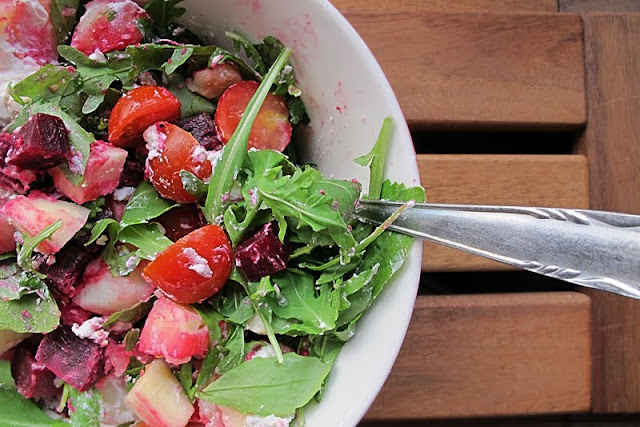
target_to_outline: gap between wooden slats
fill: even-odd
[[[453,203],[559,207],[570,208],[589,208],[588,170],[586,157],[579,155],[429,155],[419,154],[418,161],[422,184],[426,190],[428,201],[436,203]],[[423,270],[431,272],[442,271],[468,271],[509,269],[505,265],[436,244],[425,243],[423,255]]]
[[[572,14],[470,14],[415,12],[409,13],[358,13],[345,14],[376,56],[395,91],[409,124],[415,128],[430,129],[541,129],[550,130],[579,128],[586,122],[582,25],[579,16]]]
[[[367,415],[366,419],[409,419],[584,412],[589,410],[591,394],[590,301],[586,295],[570,292],[418,297],[411,324],[398,359],[382,390]]]
[[[330,0],[341,12],[367,11],[380,12],[432,12],[436,11],[453,12],[554,12],[558,10],[557,0],[442,0]]]

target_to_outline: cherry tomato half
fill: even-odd
[[[141,86],[128,92],[117,101],[109,117],[108,138],[113,145],[120,147],[135,147],[142,144],[141,136],[148,127],[159,121],[176,121],[180,116],[180,102],[169,90],[156,86]]]
[[[180,239],[158,255],[143,271],[143,277],[162,290],[169,297],[179,303],[188,304],[200,302],[216,294],[228,280],[232,266],[232,251],[230,243],[223,229],[216,225],[207,225],[190,233],[186,236]]]
[[[146,176],[162,197],[182,203],[195,203],[197,198],[185,191],[180,174],[181,170],[189,171],[202,180],[209,178],[212,172],[212,167],[207,152],[190,133],[175,125],[165,122],[159,122],[149,127],[144,133],[144,138],[149,148],[146,167]]]
[[[272,94],[268,94],[257,116],[250,133],[248,148],[271,149],[278,151],[283,151],[291,140],[292,126],[289,120],[289,110],[283,97]],[[218,105],[215,115],[215,122],[218,134],[223,143],[227,143],[236,129],[249,102],[259,87],[259,83],[252,81],[242,81],[228,88],[219,99]]]

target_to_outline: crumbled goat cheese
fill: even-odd
[[[105,319],[100,317],[95,317],[85,321],[80,325],[75,322],[72,326],[72,330],[75,335],[81,338],[92,340],[101,347],[105,347],[108,343],[107,339],[109,334],[110,333],[102,329]]]
[[[121,187],[123,188],[118,188],[113,191],[113,196],[114,200],[119,201],[128,201],[135,191],[135,187]]]
[[[188,259],[189,264],[188,269],[192,270],[203,277],[208,278],[213,278],[213,273],[206,259],[199,255],[194,249],[189,247],[182,250],[184,256]]]
[[[293,419],[294,417],[294,413],[284,418],[276,417],[275,415],[271,415],[264,417],[256,415],[248,415],[245,421],[245,427],[288,427]]]

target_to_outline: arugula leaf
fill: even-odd
[[[16,391],[4,388],[0,388],[0,425],[7,426],[36,427],[48,426],[63,427],[69,425],[61,420],[54,420],[50,418],[34,403],[30,400],[25,398]]]
[[[284,354],[284,362],[278,366],[276,358],[254,358],[241,364],[226,373],[203,390],[197,396],[222,406],[231,407],[243,413],[253,413],[263,416],[274,415],[284,417],[294,413],[296,409],[301,407],[310,401],[320,388],[330,369],[330,365],[324,363],[317,358],[300,356],[294,353]]]
[[[47,292],[44,298],[36,294],[28,294],[23,296],[18,300],[0,301],[0,330],[6,329],[21,333],[47,333],[53,331],[59,324],[60,312],[56,303],[52,296]]]
[[[124,228],[132,225],[141,224],[146,224],[152,219],[156,218],[164,213],[177,206],[176,204],[160,197],[160,196],[151,183],[143,180],[136,189],[124,209],[120,224]]]
[[[378,270],[368,285],[372,287],[372,296],[374,300],[385,285],[402,265],[404,263],[410,247],[413,242],[413,238],[397,233],[387,231],[383,233],[371,244],[365,253],[362,263],[359,268],[361,271],[372,270],[375,265],[379,265]],[[386,179],[382,186],[381,197],[387,200],[405,201],[414,200],[417,202],[424,202],[425,198],[424,189],[421,187],[414,187],[408,188],[400,183],[393,183]]]
[[[193,382],[193,368],[191,363],[187,362],[180,366],[180,370],[178,375],[178,379],[183,388],[188,395],[191,393]]]
[[[210,180],[208,192],[203,212],[208,222],[213,223],[221,222],[222,218],[218,218],[224,213],[223,206],[223,195],[227,194],[234,185],[235,179],[243,164],[246,156],[250,131],[260,109],[277,76],[288,60],[291,51],[286,47],[282,52],[250,101],[232,137],[223,149],[221,157],[216,166]]]
[[[121,242],[133,245],[138,248],[135,253],[139,257],[148,260],[154,260],[159,253],[163,251],[168,247],[174,243],[171,240],[164,236],[159,227],[155,222],[150,224],[139,224],[126,227],[120,231],[119,238]]]
[[[134,81],[138,75],[146,71],[154,70],[165,71],[168,78],[180,78],[175,74],[173,74],[178,67],[182,65],[188,60],[194,62],[198,65],[206,66],[209,57],[216,51],[217,47],[213,46],[187,45],[175,45],[149,43],[145,44],[128,46],[125,50],[131,61],[131,68],[129,71],[129,80]]]
[[[9,88],[10,95],[18,104],[25,105],[37,101],[41,101],[66,95],[68,90],[75,92],[79,83],[77,73],[65,67],[48,64],[39,69],[35,72]]]
[[[25,270],[32,270],[31,260],[32,254],[36,247],[45,240],[50,240],[52,236],[62,225],[62,220],[58,220],[45,228],[35,236],[31,237],[27,234],[22,234],[23,242],[18,251],[17,260],[18,265]]]
[[[176,6],[184,0],[150,0],[144,7],[151,17],[153,22],[153,26],[157,31],[159,35],[167,35],[166,33],[170,23],[182,16],[186,12],[186,8]]]
[[[140,302],[127,309],[114,313],[103,323],[102,328],[104,329],[108,329],[114,326],[119,322],[128,323],[132,324],[144,317],[149,313],[153,305],[153,297],[149,300]]]
[[[218,367],[219,371],[223,374],[234,368],[243,362],[245,355],[244,344],[245,346],[244,335],[244,327],[241,325],[237,325],[227,340],[223,348],[226,353],[225,357],[219,362]]]
[[[52,23],[57,35],[58,42],[63,43],[68,39],[76,23],[76,18],[79,7],[80,0],[52,0],[50,4],[50,11],[49,15]]]
[[[191,57],[194,51],[194,47],[182,47],[184,48],[174,50],[172,55],[162,67],[162,68],[168,76],[173,73]]]
[[[71,427],[100,427],[100,420],[104,411],[102,398],[99,392],[95,388],[81,393],[71,386],[69,396],[71,403],[69,407],[70,423]]]
[[[35,293],[46,294],[48,289],[45,283],[32,271],[19,271],[17,264],[12,264],[0,267],[2,271],[2,276],[0,279],[0,298],[4,301],[17,300],[25,295]]]
[[[238,52],[244,50],[246,56],[253,61],[253,67],[259,74],[264,75],[267,71],[269,66],[271,66],[275,61],[278,55],[276,55],[268,66],[267,65],[254,45],[242,36],[234,32],[226,32],[225,35],[233,42],[234,48]],[[279,53],[284,49],[280,49]]]
[[[92,59],[76,49],[70,46],[60,45],[57,50],[61,56],[75,65],[82,80],[81,92],[86,93],[88,96],[82,108],[82,114],[88,114],[94,112],[103,102],[108,88],[116,81],[121,81],[124,87],[129,87],[132,85],[133,81],[129,79],[129,72],[131,68],[131,57],[118,52],[106,54],[107,62],[100,62]]]
[[[386,162],[386,158],[391,139],[392,128],[393,122],[391,117],[386,117],[383,123],[380,133],[374,146],[369,153],[354,160],[358,165],[370,167],[370,175],[369,192],[366,198],[379,201],[381,193],[384,176],[384,169]]]
[[[282,295],[279,299],[268,295],[266,299],[274,313],[279,317],[290,320],[289,326],[275,331],[281,334],[293,333],[320,334],[335,328],[339,305],[339,294],[333,291],[329,284],[320,285],[317,296],[314,277],[299,270],[288,269],[271,277],[272,282],[279,287]]]
[[[16,390],[16,385],[11,372],[11,362],[8,360],[0,360],[0,389],[5,390]]]
[[[205,198],[207,193],[208,188],[206,184],[189,171],[185,170],[181,170],[180,173],[181,180],[185,191],[194,196],[199,200]]]
[[[311,121],[307,113],[304,103],[301,98],[297,97],[291,97],[287,99],[287,103],[290,115],[290,120],[293,125],[303,124],[307,124]]]
[[[140,329],[136,328],[131,328],[126,334],[123,340],[123,341],[125,345],[125,350],[128,351],[132,351],[136,346],[138,342],[140,335]]]
[[[113,219],[109,218],[105,218],[94,223],[92,227],[89,241],[84,246],[88,246],[95,242],[109,227],[115,228],[115,229],[119,230],[119,226],[118,222]]]

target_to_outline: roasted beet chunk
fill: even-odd
[[[61,313],[61,320],[63,324],[71,327],[74,323],[81,324],[93,316],[92,313],[78,306],[72,302],[69,302],[60,309]]]
[[[15,143],[7,155],[7,163],[21,168],[35,170],[47,169],[58,165],[69,159],[71,155],[68,132],[60,117],[39,113],[31,117],[29,121],[20,129],[19,134],[20,138],[16,139]]]
[[[256,281],[265,276],[284,270],[289,259],[289,249],[278,239],[278,227],[275,221],[264,225],[254,234],[239,244],[235,252],[235,263],[245,274],[250,281]]]
[[[210,150],[219,148],[222,144],[218,138],[212,118],[206,113],[202,113],[195,116],[181,120],[176,123],[178,126],[191,133],[196,140],[206,149]]]
[[[143,163],[138,160],[135,156],[130,153],[125,163],[123,170],[121,174],[119,183],[118,187],[137,187],[144,177],[144,168]]]
[[[207,225],[207,223],[199,207],[195,204],[187,204],[179,207],[174,208],[157,218],[157,220],[166,230],[165,236],[174,242],[193,231]]]
[[[19,167],[6,164],[6,160],[7,154],[20,138],[19,136],[7,133],[0,133],[0,188],[21,194],[25,194],[30,189],[30,185],[36,180],[37,176],[35,172],[29,170],[25,170]]]
[[[61,326],[45,336],[39,346],[36,355],[36,360],[54,373],[58,377],[80,391],[88,390],[102,377],[104,368],[103,349],[92,341],[79,338],[67,326]]]
[[[56,254],[54,263],[48,263],[46,259],[38,265],[38,271],[47,276],[47,283],[60,294],[70,298],[75,295],[75,285],[77,284],[90,260],[89,257],[85,251],[73,245],[65,245],[61,251]]]
[[[12,375],[16,382],[18,392],[27,398],[45,398],[57,396],[58,390],[54,385],[55,375],[42,364],[37,362],[32,353],[21,345],[17,350],[13,360],[12,369]]]

